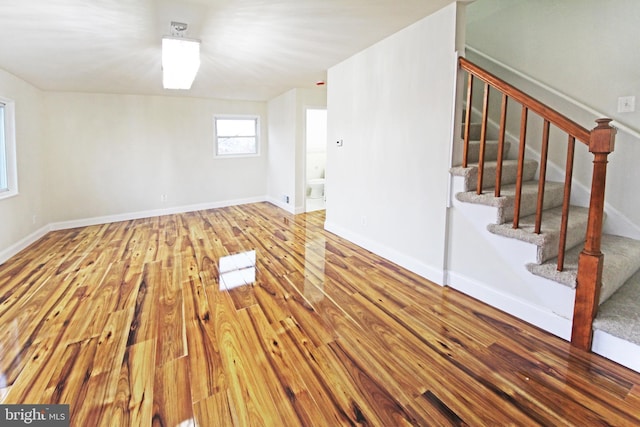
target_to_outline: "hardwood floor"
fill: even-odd
[[[442,288],[323,230],[323,212],[293,216],[267,203],[262,203],[52,232],[0,267],[0,400],[4,403],[69,403],[73,426],[208,426],[469,425],[473,426],[540,425],[640,425],[640,375],[595,355],[571,348],[569,344],[448,288]],[[256,250],[255,283],[220,291],[219,260],[222,256]],[[238,263],[225,282],[253,271]]]

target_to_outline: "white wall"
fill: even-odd
[[[305,168],[305,111],[307,107],[324,107],[326,103],[326,88],[316,89],[293,89],[269,101],[268,106],[270,149],[268,159],[268,199],[273,203],[293,213],[299,213],[304,212],[304,192],[306,187]],[[283,200],[286,195],[290,198],[288,203]]]
[[[640,198],[622,190],[631,184],[640,183],[640,169],[636,164],[640,154],[640,80],[638,76],[638,53],[640,49],[640,2],[635,0],[495,0],[477,0],[467,8],[467,45],[559,93],[556,95],[475,55],[470,55],[483,66],[520,87],[589,129],[595,126],[594,119],[601,117],[612,117],[619,125],[615,151],[609,158],[606,194],[608,217],[605,228],[608,232],[640,238]],[[585,192],[590,188],[591,170],[591,157],[583,147],[577,147],[574,178]],[[636,111],[632,113],[617,113],[617,97],[636,95]],[[575,100],[582,107],[574,105],[565,99]]]
[[[273,203],[293,213],[295,204],[295,167],[296,145],[296,90],[291,90],[268,102],[268,113],[269,121],[268,128],[269,138],[271,142],[268,157],[268,187],[267,192],[269,200]],[[285,197],[289,197],[289,203],[286,202]]]
[[[42,93],[34,87],[10,74],[0,70],[0,96],[15,101],[16,148],[17,154],[18,184],[19,195],[0,201],[0,258],[1,263],[10,255],[6,253],[7,249],[19,245],[25,238],[41,229],[49,220],[45,197],[42,187],[44,182],[43,169],[45,160],[43,156],[44,148],[44,143],[42,139]]]
[[[457,5],[454,3],[331,68],[328,73],[328,97],[327,210],[326,228],[439,283],[443,282],[448,169],[454,98],[456,59],[456,27]],[[336,147],[336,140],[343,140],[343,147]]]
[[[633,0],[477,0],[468,7],[467,40],[468,44],[560,90],[576,99],[601,111],[608,116],[625,122],[640,130],[640,104],[634,113],[617,113],[617,100],[619,96],[634,95],[640,98],[640,80],[637,73],[640,44],[640,2]]]
[[[46,114],[45,131],[47,189],[46,194],[50,202],[51,221],[56,222],[116,215],[201,204],[211,204],[264,198],[266,191],[265,178],[267,163],[266,103],[257,102],[225,101],[178,97],[61,93],[46,93],[44,97]],[[261,156],[246,158],[215,159],[213,155],[213,114],[252,114],[261,116],[262,131]],[[161,195],[167,195],[167,202],[161,202]]]

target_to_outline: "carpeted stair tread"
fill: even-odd
[[[640,269],[616,292],[604,303],[600,307],[596,318],[593,324],[594,328],[635,344],[640,345]]]
[[[465,191],[469,191],[475,189],[477,185],[478,172],[478,168],[477,164],[471,164],[468,168],[457,167],[450,168],[450,173],[455,176],[460,176],[464,178],[464,187]],[[503,185],[513,184],[516,182],[518,169],[518,160],[504,160],[503,164],[501,181]],[[497,161],[485,161],[483,181],[483,190],[493,188],[495,183]],[[525,160],[523,168],[523,182],[529,181],[534,178],[538,164],[535,160]]]
[[[496,224],[502,224],[513,219],[515,202],[516,184],[510,184],[501,187],[501,197],[494,197],[494,189],[488,190],[479,195],[474,191],[456,193],[456,199],[462,202],[480,204],[495,207],[497,208]],[[538,181],[533,180],[523,183],[521,196],[521,206],[520,213],[521,217],[531,215],[535,213],[537,207],[538,187]],[[564,183],[548,181],[545,184],[545,193],[543,205],[543,210],[551,209],[562,205],[564,194]]]
[[[530,243],[534,244],[538,247],[536,259],[536,263],[540,264],[557,256],[558,252],[561,219],[562,215],[562,207],[558,207],[543,211],[541,230],[540,234],[534,233],[535,219],[535,214],[520,218],[518,229],[513,229],[511,223],[501,224],[489,224],[487,228],[491,232],[506,237],[513,238]],[[588,212],[587,208],[575,206],[571,206],[569,216],[567,231],[566,248],[568,249],[584,242],[587,224]]]
[[[602,235],[601,250],[604,255],[602,285],[600,297],[600,305],[604,302],[626,282],[640,267],[640,241],[621,236],[609,235]],[[531,263],[526,266],[531,273],[552,280],[575,289],[579,254],[583,250],[583,245],[579,245],[565,252],[564,268],[562,272],[557,271],[557,258],[539,265]]]

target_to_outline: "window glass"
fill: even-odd
[[[0,192],[8,191],[7,169],[8,169],[6,152],[5,119],[5,104],[0,102]]]
[[[0,199],[8,198],[18,194],[17,175],[15,128],[15,105],[14,101],[0,97]]]
[[[258,121],[258,117],[215,117],[215,134],[216,156],[232,156],[255,155],[259,153]]]

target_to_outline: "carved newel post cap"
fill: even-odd
[[[591,137],[589,145],[589,152],[596,153],[608,154],[614,151],[614,146],[616,130],[614,127],[610,126],[611,118],[601,118],[596,120],[597,125],[591,132]]]
[[[609,127],[609,123],[614,120],[610,118],[601,118],[595,120],[598,125],[597,127],[599,128],[606,127],[604,128]]]

